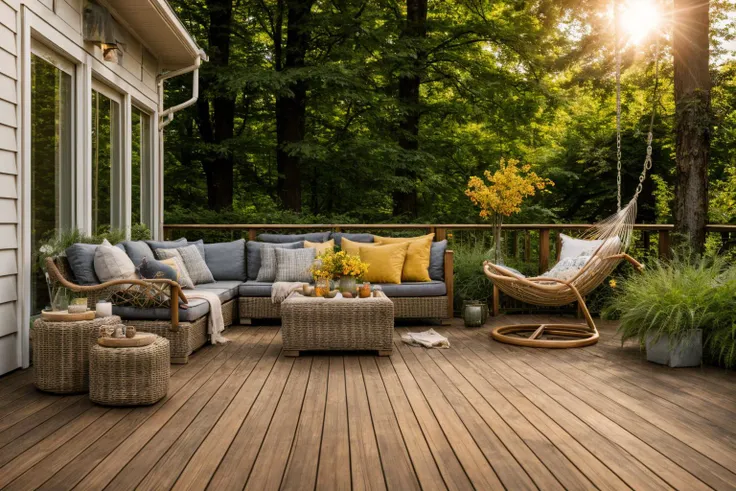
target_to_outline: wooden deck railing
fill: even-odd
[[[335,232],[346,231],[402,231],[417,230],[435,233],[435,240],[443,240],[454,231],[491,230],[493,225],[487,224],[165,224],[164,235],[169,238],[177,232],[190,231],[220,231],[239,232],[250,240],[255,240],[258,233],[269,231],[289,231],[330,230]],[[511,253],[516,256],[523,248],[524,260],[531,263],[531,239],[530,232],[538,233],[538,263],[540,272],[548,270],[552,251],[552,240],[554,232],[555,252],[560,250],[560,233],[580,231],[590,228],[590,224],[503,224],[503,231],[511,234]],[[671,245],[670,236],[673,230],[673,224],[636,224],[633,228],[641,233],[641,241],[644,247],[648,249],[652,235],[657,237],[657,249],[659,257],[668,257]],[[731,234],[736,234],[736,225],[713,224],[707,226],[708,233],[719,233],[727,241]],[[518,243],[523,237],[523,244]]]

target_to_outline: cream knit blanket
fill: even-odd
[[[230,341],[221,334],[225,329],[222,311],[222,304],[217,294],[213,292],[204,290],[185,290],[184,293],[187,299],[202,299],[208,301],[210,308],[208,318],[208,331],[212,344],[223,344]]]
[[[299,282],[275,282],[272,286],[271,299],[273,304],[280,304],[284,300],[292,293],[296,291],[300,291],[305,283]]]

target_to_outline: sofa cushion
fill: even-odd
[[[431,245],[434,238],[434,233],[420,236],[421,237],[401,238],[384,237],[376,236],[374,239],[376,244],[381,245],[405,242],[409,243],[403,268],[401,278],[401,282],[412,282],[431,281],[428,270],[430,262]]]
[[[368,269],[363,277],[365,281],[376,283],[401,283],[402,271],[409,245],[409,242],[402,242],[394,244],[370,246],[366,245],[359,248],[360,260],[368,264]]]
[[[246,253],[245,240],[242,239],[232,242],[209,244],[204,244],[205,260],[215,280],[220,281],[237,280],[241,282],[247,280],[246,271]]]
[[[144,241],[124,241],[122,244],[127,254],[133,262],[136,267],[140,267],[144,257],[150,261],[156,259],[154,252],[148,244]]]
[[[430,252],[429,275],[431,280],[443,281],[445,280],[444,269],[444,257],[447,246],[447,240],[440,241],[434,242],[433,241]]]
[[[406,282],[398,284],[378,284],[382,289],[385,294],[389,297],[420,297],[443,296],[447,294],[446,284],[442,281],[433,281],[429,282]]]
[[[316,249],[311,248],[292,250],[277,248],[272,249],[276,255],[276,268],[275,281],[280,282],[297,282],[310,283],[312,280],[311,268],[315,260],[316,254]]]
[[[133,279],[137,278],[135,265],[122,248],[112,246],[108,240],[104,239],[103,243],[95,249],[94,264],[95,273],[100,281],[104,283],[108,281],[128,279]]]
[[[250,241],[246,243],[247,255],[247,280],[255,280],[258,276],[259,271],[261,267],[261,249],[267,247],[276,247],[292,249],[303,248],[303,242],[281,243],[271,243]]]
[[[157,241],[147,240],[145,241],[155,255],[158,256],[157,249],[175,249],[181,247],[186,246],[188,242],[186,238],[181,238],[174,241]]]
[[[98,245],[92,244],[77,243],[67,248],[65,252],[76,283],[80,285],[96,285],[100,283],[94,268],[94,263],[95,253]]]
[[[326,242],[329,238],[331,232],[321,232],[301,234],[275,234],[267,233],[259,234],[257,238],[260,242],[275,243],[283,243],[302,242],[306,240],[312,242]]]
[[[203,253],[193,244],[188,245],[177,249],[159,249],[156,254],[160,254],[165,251],[178,253],[183,261],[189,275],[195,285],[201,283],[209,283],[214,282],[214,278],[207,265],[204,259]]]
[[[335,241],[335,246],[341,247],[342,238],[346,238],[354,242],[366,243],[370,243],[374,242],[374,237],[372,234],[364,233],[352,233],[334,232],[330,235]]]
[[[272,283],[254,281],[250,280],[239,285],[239,297],[270,297],[271,295]]]
[[[182,288],[193,289],[194,285],[178,250],[174,249],[160,249],[158,253],[165,254],[166,258],[161,260],[161,262],[174,268],[177,273],[177,281]]]
[[[170,308],[141,308],[129,306],[113,306],[113,314],[120,316],[122,320],[170,320],[171,314]],[[179,319],[183,322],[192,322],[209,313],[209,303],[203,299],[189,299],[188,309],[179,308]],[[186,289],[184,293],[186,296]]]
[[[195,286],[195,290],[209,290],[217,292],[220,299],[223,302],[229,301],[238,296],[239,286],[243,283],[239,281],[215,281],[217,282],[200,284]]]

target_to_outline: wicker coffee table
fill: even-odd
[[[39,390],[61,394],[87,392],[89,387],[89,355],[90,347],[96,344],[99,329],[104,326],[112,326],[122,323],[119,316],[111,316],[82,321],[58,322],[47,321],[40,318],[35,321],[33,329],[33,369],[34,383]]]
[[[376,296],[367,298],[347,299],[329,299],[318,297],[307,297],[294,293],[281,303],[282,327],[281,331],[285,356],[299,356],[301,351],[324,350],[377,350],[380,357],[392,355],[394,319],[393,302],[381,292],[377,292]]]

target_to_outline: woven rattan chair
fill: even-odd
[[[188,302],[178,283],[167,279],[130,279],[110,281],[98,285],[86,286],[76,284],[71,280],[72,276],[68,262],[65,257],[56,257],[54,258],[47,258],[45,263],[49,280],[54,287],[62,287],[72,292],[86,295],[88,302],[88,307],[93,309],[99,300],[109,300],[114,303],[133,302],[145,302],[156,307],[166,307],[171,309],[170,330],[175,331],[179,329],[179,307],[178,302],[171,299],[180,299],[184,303]]]

